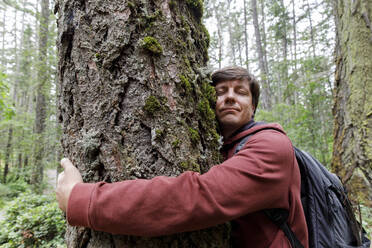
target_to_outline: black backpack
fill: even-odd
[[[297,148],[294,148],[296,158],[299,166],[301,177],[301,200],[305,214],[308,229],[309,239],[309,248],[370,248],[370,242],[367,237],[365,232],[361,226],[356,220],[346,191],[338,177],[334,174],[329,172],[323,165],[309,154]],[[304,248],[292,231],[287,223],[288,211],[284,209],[268,209],[264,211],[267,217],[277,225],[286,235],[293,248]],[[235,153],[239,152],[244,146],[247,141],[254,133],[242,138],[236,148]],[[266,129],[262,129],[255,132],[258,132]],[[274,130],[274,128],[267,128]]]

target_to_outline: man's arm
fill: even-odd
[[[208,172],[202,175],[192,172],[186,172],[175,178],[164,177],[160,176],[149,180],[140,179],[113,183],[106,183],[102,182],[94,184],[78,183],[73,188],[68,202],[67,215],[69,224],[87,226],[93,229],[112,233],[145,236],[157,236],[200,229],[216,225],[265,208],[289,208],[288,187],[294,165],[293,149],[287,137],[277,132],[268,130],[255,135],[250,139],[245,148],[236,155],[222,164],[211,168]],[[273,135],[263,135],[264,132],[273,132]]]

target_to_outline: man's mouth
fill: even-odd
[[[235,108],[225,108],[220,111],[222,112],[236,112],[239,110]]]

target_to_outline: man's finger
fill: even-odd
[[[61,166],[65,169],[69,166],[73,166],[72,162],[67,158],[63,158],[61,161]]]

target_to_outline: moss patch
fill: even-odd
[[[193,146],[196,146],[199,141],[200,141],[200,137],[198,131],[192,128],[189,128],[189,136]]]
[[[162,110],[162,106],[160,102],[156,97],[151,95],[146,99],[145,104],[143,108],[144,111],[149,115],[154,116],[156,112],[160,112],[158,111]]]
[[[192,9],[196,17],[197,17],[199,21],[203,15],[203,1],[201,0],[186,0],[187,5]]]
[[[172,142],[172,146],[175,150],[176,149],[180,147],[181,140],[180,139],[176,139],[176,140]]]
[[[183,161],[179,163],[179,166],[185,171],[194,171],[200,173],[201,173],[200,165],[190,160],[186,161]]]
[[[165,135],[165,131],[162,129],[156,129],[155,132],[155,139],[159,141],[163,139]]]
[[[201,24],[200,27],[201,29],[204,34],[204,40],[203,38],[205,48],[208,49],[210,44],[210,35],[206,27],[204,26],[206,25]]]
[[[213,122],[215,118],[215,114],[213,110],[211,108],[209,104],[207,99],[205,98],[203,98],[198,104],[198,110],[204,119],[205,121],[209,122]]]
[[[129,8],[134,9],[136,8],[134,7],[136,7],[134,3],[130,1],[128,1],[127,4]]]
[[[184,90],[185,89],[186,94],[189,95],[192,91],[192,87],[189,81],[186,76],[182,75],[179,75],[179,77],[181,81],[181,86]]]
[[[161,54],[163,50],[159,42],[154,38],[150,36],[148,36],[144,38],[142,43],[142,47],[147,50],[151,53],[156,55],[160,55]]]

